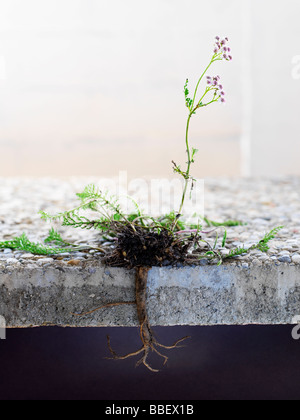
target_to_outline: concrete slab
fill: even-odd
[[[201,325],[288,324],[300,314],[300,177],[295,177],[263,179],[250,178],[240,179],[222,178],[205,180],[205,215],[214,221],[239,220],[246,224],[228,228],[226,252],[235,247],[257,243],[265,233],[277,226],[285,226],[270,243],[270,250],[266,253],[255,250],[217,267],[202,260],[203,266],[191,268],[154,268],[149,272],[148,289],[148,309],[151,325]],[[133,326],[138,324],[135,305],[112,307],[95,312],[88,316],[78,317],[70,313],[88,311],[109,302],[132,301],[135,296],[134,271],[104,267],[101,263],[102,254],[92,251],[85,253],[78,252],[57,256],[39,256],[17,250],[3,249],[0,253],[0,316],[4,317],[8,327],[26,327],[48,325],[83,327],[90,326]],[[38,212],[44,210],[52,214],[78,205],[76,194],[91,182],[106,189],[104,180],[96,178],[72,178],[63,180],[56,178],[1,178],[0,195],[3,199],[0,208],[0,240],[9,240],[25,232],[31,240],[42,243],[47,236],[51,225],[42,220]],[[68,228],[55,224],[56,228],[65,240],[79,244],[99,244],[100,239],[99,232]],[[141,199],[138,188],[127,191],[144,207],[149,197]],[[211,234],[204,238],[213,245],[216,238]],[[171,197],[164,193],[164,200],[169,201]],[[219,234],[219,242],[222,242],[223,230]],[[181,191],[178,191],[179,203]]]
[[[174,268],[167,267],[151,269],[148,276],[148,312],[151,324],[164,326],[179,325],[234,325],[257,324],[292,324],[294,317],[300,315],[300,266],[285,264],[279,266],[275,265],[257,266],[253,265],[248,268],[233,265]],[[134,300],[135,296],[134,270],[105,267],[100,263],[81,267],[63,267],[53,264],[49,267],[5,269],[0,271],[0,315],[4,317],[8,328],[29,327],[51,325],[67,327],[138,326],[135,305],[125,305],[102,309],[87,316],[75,316],[71,313],[80,313],[91,310],[109,302],[129,302]]]

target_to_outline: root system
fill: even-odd
[[[73,314],[76,315],[88,315],[100,309],[115,306],[126,304],[136,304],[139,324],[139,330],[142,343],[142,347],[136,351],[120,356],[112,349],[109,336],[107,337],[108,343],[108,347],[113,359],[122,360],[136,356],[142,355],[141,359],[137,362],[137,366],[142,364],[148,368],[151,372],[159,372],[150,366],[148,359],[150,352],[154,352],[163,359],[165,365],[169,358],[157,349],[163,349],[167,350],[179,348],[179,344],[190,337],[185,337],[178,340],[171,346],[167,346],[159,343],[155,338],[149,322],[147,311],[147,283],[148,273],[151,267],[155,266],[170,265],[178,262],[182,263],[186,262],[189,249],[193,242],[192,238],[190,242],[176,237],[168,229],[150,230],[139,226],[126,225],[118,232],[118,236],[115,247],[112,253],[104,258],[103,262],[109,266],[122,267],[130,269],[135,268],[136,273],[135,280],[136,298],[135,302],[123,302],[109,303],[98,308],[82,314]]]
[[[140,355],[143,357],[137,362],[136,366],[142,364],[148,368],[151,372],[159,372],[159,370],[151,367],[148,361],[148,357],[151,350],[164,359],[164,366],[168,360],[168,357],[158,351],[157,347],[165,349],[172,349],[179,348],[178,344],[190,337],[185,337],[178,340],[171,346],[167,346],[159,343],[154,337],[148,318],[146,307],[146,298],[147,280],[149,268],[140,267],[136,269],[136,280],[135,284],[136,288],[136,299],[137,311],[140,328],[140,335],[142,343],[142,347],[137,351],[129,353],[124,356],[118,356],[111,346],[109,336],[107,337],[109,349],[114,359],[121,360]]]

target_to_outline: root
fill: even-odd
[[[147,279],[149,268],[139,267],[136,270],[136,300],[138,317],[140,325],[140,335],[143,346],[139,350],[127,354],[123,356],[118,356],[111,346],[109,336],[107,336],[108,346],[113,359],[118,360],[122,360],[139,355],[139,354],[143,353],[142,358],[136,363],[136,367],[142,364],[152,372],[159,372],[159,370],[152,368],[147,361],[150,351],[152,351],[164,359],[164,365],[168,362],[168,357],[157,350],[156,346],[166,349],[170,349],[181,348],[177,345],[190,337],[189,336],[180,339],[170,346],[166,346],[159,343],[154,337],[148,319],[146,309],[146,293]]]
[[[136,267],[136,274],[135,286],[136,290],[136,300],[131,302],[122,302],[108,303],[90,311],[82,313],[71,313],[75,316],[82,316],[89,315],[99,310],[115,306],[136,304],[137,308],[137,313],[140,327],[139,329],[142,346],[139,350],[127,354],[123,356],[120,356],[112,349],[109,336],[107,336],[107,340],[108,348],[112,356],[110,359],[123,360],[142,354],[142,358],[136,363],[136,366],[143,364],[146,368],[153,372],[159,372],[159,370],[152,368],[148,362],[148,358],[150,351],[155,353],[163,359],[163,366],[168,362],[168,357],[160,352],[157,348],[158,347],[169,350],[182,347],[177,345],[190,337],[188,336],[178,339],[172,346],[167,346],[160,343],[155,339],[150,325],[148,319],[146,307],[146,295],[148,272],[151,268],[143,267]]]
[[[143,352],[143,357],[136,363],[136,367],[142,364],[144,364],[150,371],[155,372],[159,372],[159,370],[151,367],[147,361],[150,351],[154,352],[162,358],[164,359],[163,365],[166,365],[168,358],[167,356],[159,352],[156,347],[160,347],[168,350],[177,348],[181,348],[184,346],[178,346],[179,343],[191,337],[187,336],[176,341],[173,345],[169,346],[164,345],[160,343],[154,338],[150,328],[149,324],[146,324],[146,333],[147,339],[145,336],[145,330],[141,331],[141,336],[143,345],[140,349],[134,352],[129,353],[123,356],[119,356],[112,348],[110,342],[110,338],[108,335],[107,338],[108,346],[109,350],[112,355],[112,359],[119,360],[124,360],[133,357],[137,356]],[[145,323],[141,328],[145,329]],[[150,337],[148,335],[150,331]]]
[[[110,342],[110,338],[107,334],[107,339],[108,347],[111,353],[114,357],[113,358],[115,359],[122,360],[126,359],[130,357],[133,357],[140,354],[143,351],[143,347],[139,350],[135,352],[129,353],[127,355],[123,356],[118,356],[112,348]]]

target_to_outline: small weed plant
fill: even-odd
[[[227,38],[216,37],[211,58],[192,92],[189,87],[189,80],[185,81],[184,90],[185,104],[188,112],[185,135],[187,160],[185,168],[172,161],[174,172],[183,178],[183,189],[179,208],[163,215],[151,216],[143,213],[133,198],[134,211],[125,213],[117,197],[103,191],[94,185],[87,185],[83,192],[76,194],[79,200],[78,207],[53,215],[41,211],[41,216],[44,220],[60,222],[62,226],[84,229],[94,229],[99,232],[100,236],[110,240],[113,245],[113,250],[92,246],[77,246],[64,240],[58,232],[52,228],[44,243],[32,243],[25,234],[8,241],[0,242],[0,247],[22,250],[41,255],[52,255],[85,249],[94,248],[103,253],[103,261],[106,265],[136,269],[136,301],[142,346],[138,351],[119,357],[111,347],[109,337],[108,344],[113,359],[124,359],[138,355],[143,355],[138,364],[144,364],[149,370],[157,372],[148,363],[149,352],[153,351],[162,357],[165,364],[168,358],[159,352],[158,348],[175,349],[185,338],[179,340],[171,346],[161,345],[154,337],[148,321],[146,306],[146,296],[147,274],[151,267],[178,264],[188,265],[201,263],[203,259],[219,265],[225,261],[247,253],[255,248],[265,253],[269,248],[268,244],[277,234],[282,227],[277,227],[267,234],[257,243],[248,248],[240,247],[232,249],[224,255],[218,247],[219,231],[222,230],[219,245],[225,247],[227,239],[227,228],[241,223],[229,220],[222,223],[212,221],[204,217],[198,219],[198,223],[190,225],[185,222],[182,214],[188,192],[192,193],[196,181],[191,174],[191,169],[199,150],[190,144],[189,132],[191,121],[200,109],[215,103],[225,103],[225,91],[219,75],[207,75],[215,61],[231,62],[232,58]],[[215,239],[213,245],[205,239],[205,234],[215,232]],[[103,307],[124,304],[130,304],[134,302],[109,303]],[[87,313],[73,315],[88,315],[96,310]]]

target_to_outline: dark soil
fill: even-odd
[[[136,267],[148,267],[170,265],[177,263],[185,263],[190,245],[190,243],[184,242],[180,239],[175,238],[167,229],[159,231],[161,232],[151,231],[138,227],[134,229],[130,226],[126,226],[122,232],[118,235],[118,240],[117,245],[112,254],[106,257],[104,261],[107,265],[112,266],[125,267],[130,269]]]

